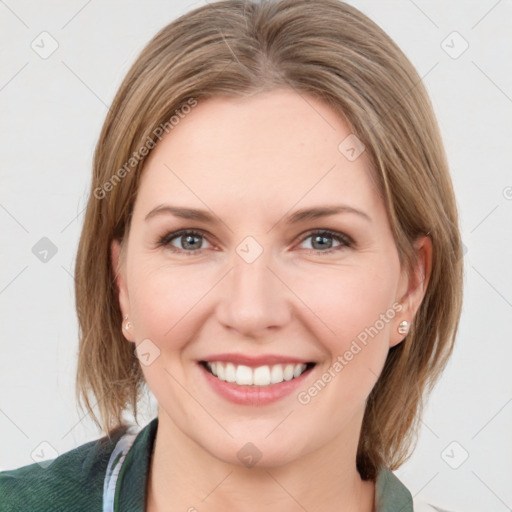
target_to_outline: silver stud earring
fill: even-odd
[[[128,321],[127,320],[125,324],[123,329],[128,330],[131,328],[131,323]],[[125,315],[124,320],[126,320],[128,319],[128,315]]]
[[[409,327],[409,323],[405,320],[401,322],[398,327],[397,330],[399,334],[404,335],[408,333]]]

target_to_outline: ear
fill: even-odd
[[[399,293],[397,300],[403,308],[397,313],[390,338],[390,347],[394,346],[403,341],[406,335],[398,333],[398,326],[404,320],[408,322],[409,326],[414,322],[414,318],[424,298],[430,278],[432,259],[432,244],[431,240],[428,236],[424,236],[414,241],[415,255],[415,261],[412,269],[409,273],[404,269],[400,278]]]
[[[126,323],[125,319],[126,315],[130,316],[130,304],[126,281],[126,267],[122,252],[121,244],[118,239],[114,239],[111,244],[111,261],[120,309],[122,314],[122,325],[120,326],[123,336],[129,341],[134,342],[133,327],[130,329],[125,329],[124,327]]]

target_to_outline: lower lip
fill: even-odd
[[[207,381],[215,391],[222,397],[233,403],[244,405],[260,406],[275,402],[293,393],[301,385],[311,372],[314,367],[308,369],[296,378],[276,384],[265,386],[259,386],[239,385],[223,381],[219,379],[208,371],[202,364],[198,363],[201,370]]]

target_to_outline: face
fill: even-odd
[[[381,372],[390,346],[405,338],[396,332],[399,321],[412,319],[408,299],[411,284],[400,264],[383,201],[373,183],[365,151],[354,159],[353,138],[340,145],[351,133],[347,124],[327,106],[312,97],[281,89],[240,99],[213,98],[201,102],[158,143],[145,164],[135,204],[124,258],[120,258],[117,240],[112,245],[113,265],[120,268],[117,279],[121,312],[128,315],[133,328],[123,331],[127,341],[136,344],[147,384],[159,403],[159,419],[215,458],[234,464],[242,464],[244,455],[261,457],[259,465],[281,465],[323,449],[340,447],[351,435],[356,446],[366,399]],[[338,209],[327,216],[303,211],[324,208]]]

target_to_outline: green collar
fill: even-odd
[[[144,512],[146,497],[146,484],[149,472],[151,457],[159,419],[155,418],[140,431],[128,452],[120,470],[116,487],[114,507],[115,512],[127,510]],[[408,490],[390,470],[382,468],[378,474],[376,484],[376,505],[375,512],[413,512],[412,496]]]

